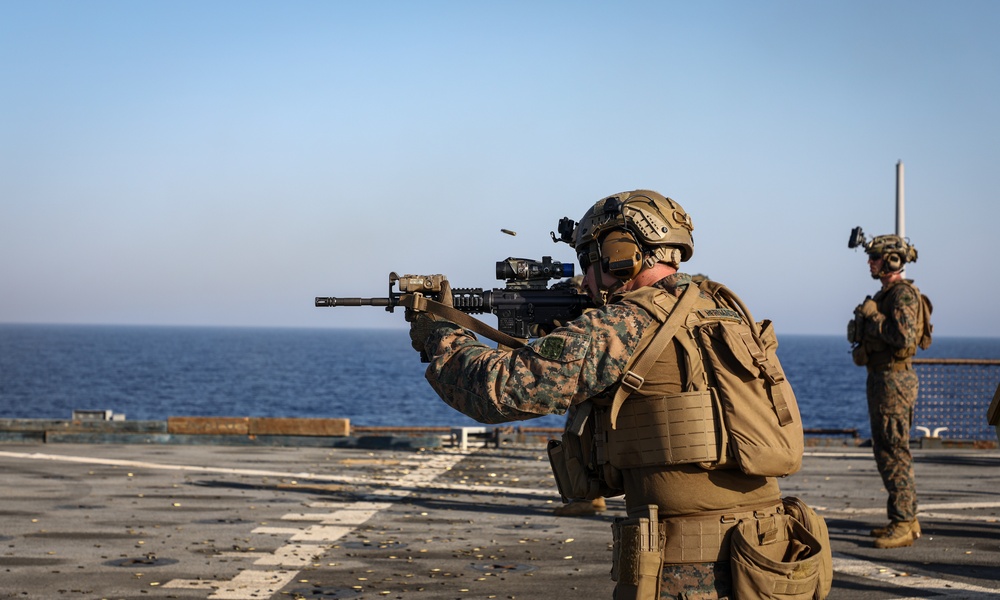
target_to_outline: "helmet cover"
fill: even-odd
[[[655,258],[654,262],[669,262],[674,254],[670,249],[677,249],[680,255],[679,262],[687,261],[693,256],[694,246],[692,233],[693,227],[690,217],[677,202],[652,190],[636,190],[612,195],[598,201],[587,211],[575,228],[570,245],[577,250],[581,263],[589,264],[599,257],[597,248],[607,233],[614,230],[626,230],[633,236],[642,250]]]
[[[916,262],[918,254],[915,247],[902,237],[892,234],[875,236],[867,245],[865,250],[871,259],[883,259],[882,274],[901,270],[906,263]]]

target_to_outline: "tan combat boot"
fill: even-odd
[[[869,532],[872,537],[884,537],[891,527],[891,522],[890,524],[882,527],[878,527],[874,528]],[[915,518],[913,522],[917,537],[920,537],[921,531],[920,524]]]
[[[557,516],[591,516],[606,510],[606,504],[604,498],[602,497],[591,501],[581,500],[573,501],[556,508],[552,513]]]
[[[874,541],[874,547],[883,549],[890,548],[897,548],[911,546],[916,539],[920,537],[920,531],[919,524],[915,520],[906,522],[894,522],[889,525],[883,537],[877,537]]]

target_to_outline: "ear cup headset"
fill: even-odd
[[[600,228],[595,228],[596,237],[592,237],[589,242],[577,247],[580,266],[585,271],[592,266],[596,265],[604,272],[623,282],[633,278],[639,273],[642,267],[643,253],[633,233],[628,230],[622,214],[623,204],[618,197],[612,196],[600,202],[600,215],[605,220]]]
[[[643,265],[643,254],[638,243],[632,233],[623,229],[610,231],[600,243],[600,256],[602,270],[620,280],[627,281],[638,275]]]
[[[901,269],[903,265],[903,261],[901,256],[896,253],[889,253],[883,257],[885,261],[886,268],[890,271],[897,271]]]

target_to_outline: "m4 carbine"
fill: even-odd
[[[545,256],[541,261],[512,257],[496,263],[496,276],[498,280],[506,280],[506,287],[487,290],[480,288],[451,288],[452,308],[467,314],[480,314],[491,313],[497,316],[499,333],[521,340],[542,335],[559,325],[580,316],[584,310],[595,306],[588,296],[580,293],[575,286],[559,283],[549,287],[549,279],[573,278],[573,263],[562,263]],[[400,306],[415,309],[414,299],[423,297],[440,303],[444,275],[398,275],[394,272],[389,274],[389,295],[383,298],[334,297],[315,297],[315,307],[365,306],[382,306],[390,313]],[[488,331],[474,330],[505,345],[512,345],[508,339],[498,339]],[[465,327],[468,323],[458,323]]]

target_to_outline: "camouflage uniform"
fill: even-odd
[[[548,414],[563,414],[572,406],[594,397],[612,395],[630,359],[647,329],[657,324],[641,307],[613,299],[607,306],[589,312],[522,348],[511,351],[497,350],[477,341],[473,334],[451,323],[441,323],[426,340],[425,353],[431,359],[425,377],[446,403],[482,423],[497,423],[527,419]],[[780,501],[780,492],[775,478],[750,476],[737,469],[708,471],[694,464],[624,469],[623,478],[627,509],[656,503],[661,518]],[[661,598],[709,600],[730,595],[729,561],[667,566],[663,569]],[[670,343],[663,357],[673,352],[672,368],[647,375],[647,381],[658,377],[682,392],[681,350]],[[676,273],[655,284],[678,297],[691,281],[690,275]]]
[[[868,352],[867,400],[872,433],[873,451],[877,466],[888,494],[887,510],[891,522],[907,522],[915,519],[917,510],[916,494],[909,440],[914,408],[918,393],[918,378],[912,367],[910,358],[914,355],[922,328],[919,291],[908,281],[891,282],[873,297],[879,312],[865,323],[863,344]]]

